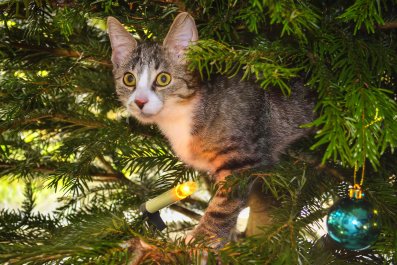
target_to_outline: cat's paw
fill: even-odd
[[[227,240],[222,239],[218,237],[218,235],[206,233],[196,228],[195,230],[190,233],[189,232],[185,238],[185,242],[187,245],[192,244],[204,245],[204,246],[210,248],[208,249],[218,250],[224,246],[227,242]]]
[[[191,257],[194,257],[195,261],[195,264],[204,265],[208,265],[208,250],[207,250],[204,248],[200,248],[200,250],[194,247],[192,247],[190,251],[191,251]],[[193,233],[191,232],[190,234],[189,232],[185,238],[185,241],[186,245],[192,245],[196,244],[196,238],[195,238]],[[207,246],[207,245],[205,246],[211,248],[211,246]]]
[[[192,233],[188,233],[185,238],[185,240],[184,240],[187,245],[188,245],[194,242],[195,239]]]

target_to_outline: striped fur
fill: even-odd
[[[188,42],[196,40],[197,34],[193,18],[185,12],[176,17],[163,45],[152,43],[133,43],[125,34],[130,34],[121,28],[113,18],[108,21],[114,56],[119,61],[114,61],[114,73],[116,89],[120,99],[132,115],[142,122],[157,124],[171,144],[177,156],[187,164],[199,170],[206,171],[214,175],[216,182],[222,181],[230,174],[237,174],[247,169],[273,165],[286,147],[291,143],[307,133],[300,125],[310,122],[313,118],[313,103],[308,96],[307,90],[299,80],[292,84],[293,90],[292,96],[288,98],[279,93],[277,89],[264,90],[252,80],[241,81],[241,76],[230,78],[215,75],[208,81],[202,81],[196,73],[188,71],[186,63],[182,56]],[[214,197],[195,231],[194,235],[206,235],[217,239],[227,238],[230,231],[235,225],[238,214],[245,205],[247,198],[234,198],[227,196],[227,191],[219,190]],[[140,83],[147,83],[147,87],[138,89],[156,96],[156,105],[151,109],[158,109],[157,113],[144,113],[145,108],[141,109],[134,104],[134,91],[124,85],[122,79],[125,72],[132,72]],[[173,78],[168,86],[160,88],[155,85],[155,78],[159,72],[168,72]],[[129,56],[123,59],[119,58],[123,51],[118,51],[116,47],[130,47]],[[219,247],[225,241],[221,241],[214,246]],[[129,42],[119,44],[119,39]],[[145,81],[139,81],[144,74]]]

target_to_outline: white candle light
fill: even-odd
[[[197,184],[194,182],[185,182],[187,183],[180,184],[173,188],[174,189],[169,190],[158,196],[149,200],[145,203],[145,210],[150,213],[154,213],[167,206],[185,198],[195,192],[197,188]]]

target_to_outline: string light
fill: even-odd
[[[194,182],[187,182],[182,184],[178,185],[172,189],[171,189],[156,197],[149,200],[144,204],[145,208],[146,211],[150,213],[154,213],[167,206],[185,198],[195,192],[197,188],[197,184]]]

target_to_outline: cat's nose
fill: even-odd
[[[149,101],[146,99],[142,99],[136,98],[138,99],[134,99],[136,100],[134,101],[137,106],[141,109],[143,109],[144,105]]]

